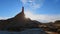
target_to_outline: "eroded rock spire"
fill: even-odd
[[[15,16],[15,19],[18,20],[23,20],[25,17],[24,11],[24,7],[22,7],[22,11]]]

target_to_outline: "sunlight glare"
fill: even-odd
[[[32,13],[28,11],[29,12],[25,12],[25,17],[27,18],[34,19]]]

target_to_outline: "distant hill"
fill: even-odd
[[[55,23],[56,24],[60,24],[60,20],[56,20]]]

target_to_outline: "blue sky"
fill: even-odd
[[[25,14],[30,18],[34,20],[42,21],[46,21],[44,22],[49,21],[60,20],[60,0],[37,0],[39,1],[35,0],[0,0],[0,19],[11,17],[13,17],[20,12],[21,12],[21,9],[23,5],[25,8]]]

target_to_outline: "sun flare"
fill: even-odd
[[[29,12],[25,12],[25,18],[30,18],[30,16]]]
[[[25,12],[25,18],[29,18],[33,20],[34,19],[32,13],[28,12]]]

